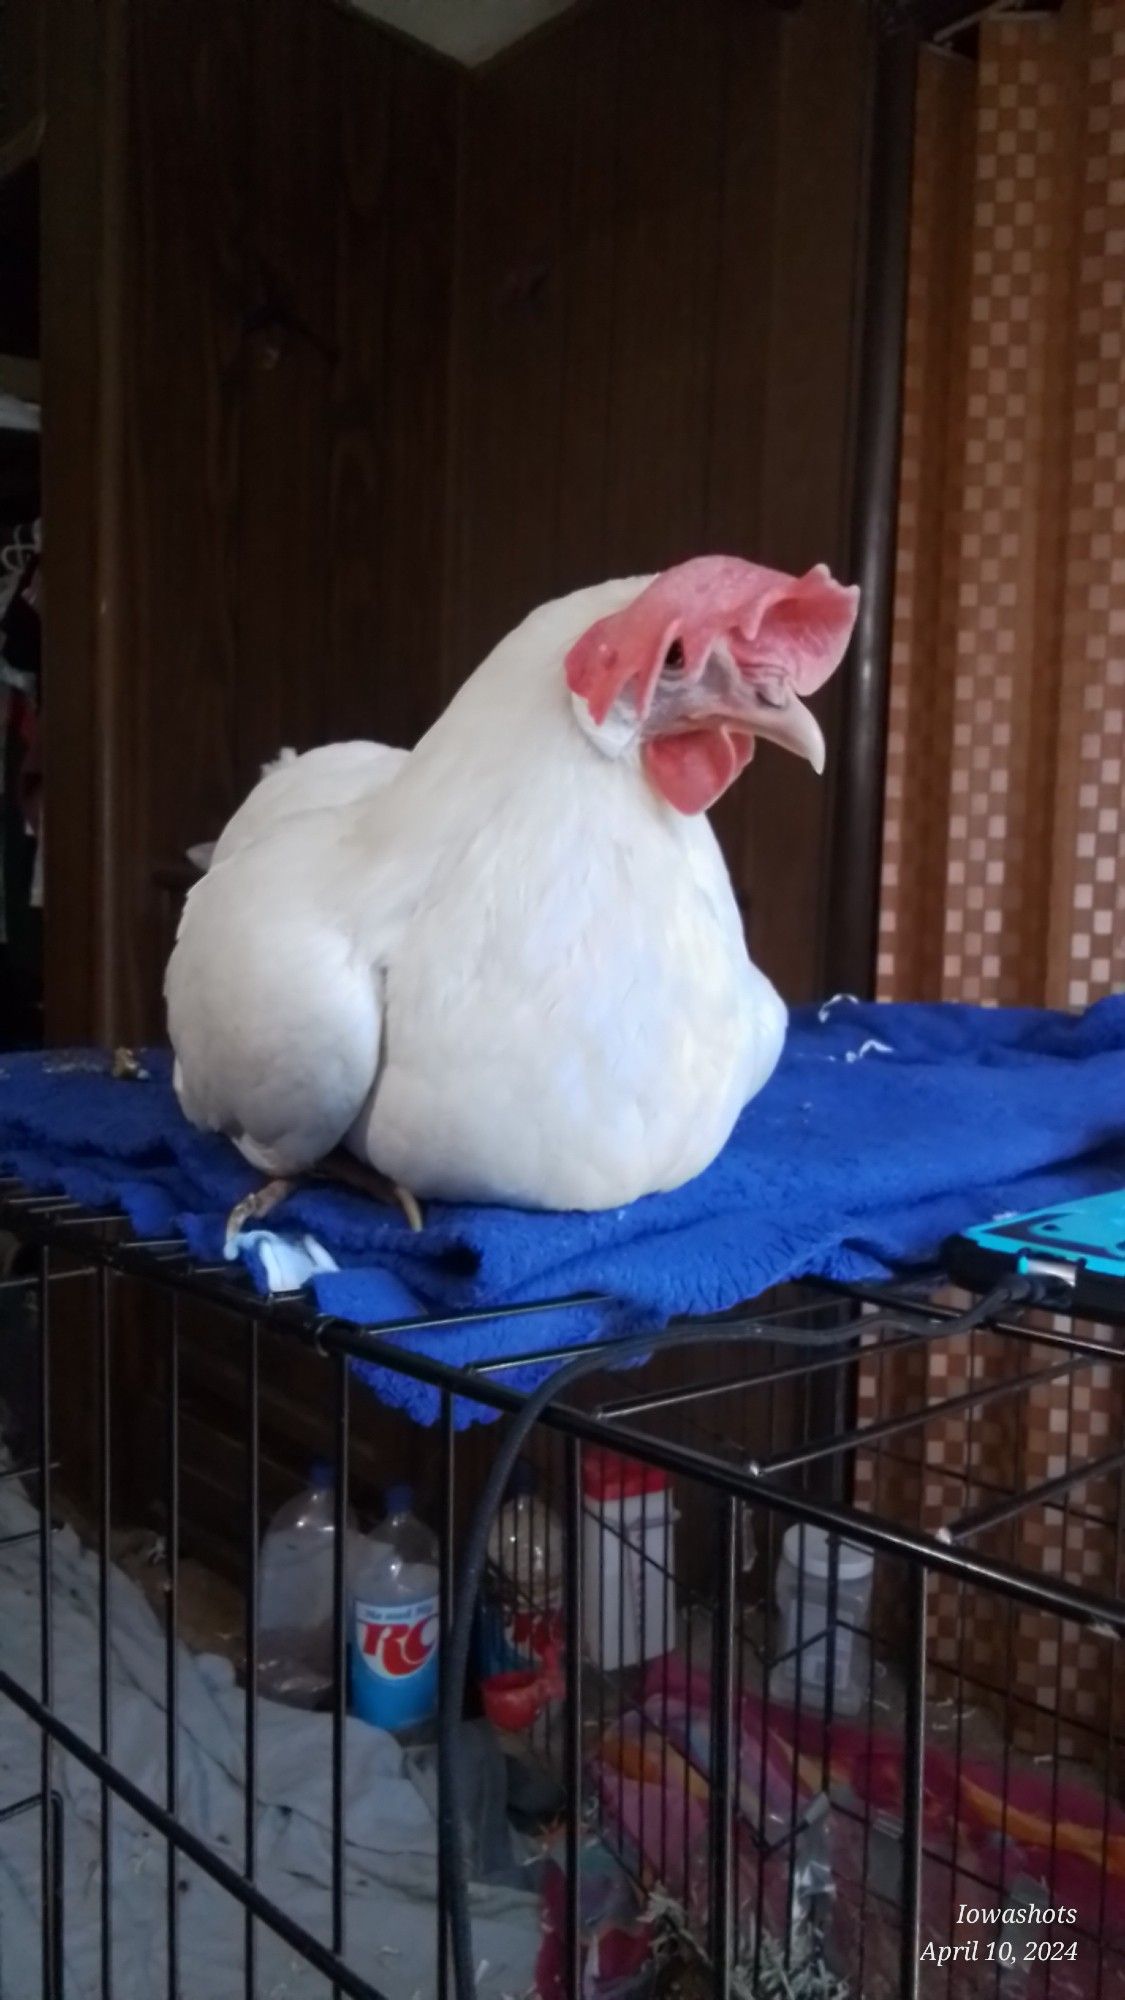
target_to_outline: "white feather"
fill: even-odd
[[[264,766],[259,782],[226,825],[209,859],[212,867],[257,837],[261,832],[292,813],[314,808],[348,806],[388,781],[409,757],[407,751],[365,741],[353,741],[317,747],[299,756],[293,749],[283,749],[276,759]]]
[[[419,1195],[581,1209],[612,1207],[692,1178],[717,1154],[743,1105],[771,1075],[784,1041],[785,1008],[749,959],[725,866],[708,823],[665,806],[642,777],[634,747],[610,760],[577,727],[562,670],[568,645],[598,617],[630,601],[643,579],[583,591],[534,612],[471,677],[418,748],[381,783],[343,803],[289,809],[236,840],[190,895],[167,977],[169,1020],[187,1116],[230,1135],[265,1172],[308,1167],[339,1141]],[[257,792],[300,768],[302,760],[264,779]]]

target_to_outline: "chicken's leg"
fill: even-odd
[[[319,1181],[347,1187],[351,1191],[368,1194],[378,1201],[399,1205],[412,1232],[420,1232],[423,1227],[422,1210],[414,1195],[371,1167],[363,1165],[338,1148],[316,1167],[295,1176],[271,1179],[245,1197],[231,1210],[226,1227],[227,1245],[249,1222],[263,1220],[304,1182]]]
[[[400,1207],[412,1231],[421,1232],[424,1226],[421,1207],[413,1193],[368,1164],[362,1163],[341,1148],[337,1148],[313,1172],[313,1176],[360,1193],[368,1194],[374,1199]]]

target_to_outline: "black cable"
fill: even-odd
[[[489,1535],[517,1459],[533,1426],[560,1395],[587,1376],[668,1349],[748,1340],[811,1349],[842,1347],[876,1326],[887,1333],[924,1331],[916,1317],[878,1313],[858,1319],[844,1328],[808,1328],[760,1321],[696,1322],[661,1333],[650,1332],[615,1345],[611,1355],[581,1353],[535,1389],[514,1419],[491,1469],[468,1532],[454,1594],[439,1708],[438,1755],[439,1780],[438,1831],[440,1859],[446,1882],[455,2000],[474,2000],[476,1987],[463,1834],[463,1819],[457,1735],[463,1709],[475,1607],[486,1564]],[[934,1337],[956,1337],[1015,1307],[1057,1303],[1063,1285],[1054,1277],[1014,1274],[961,1316],[932,1323]],[[580,1645],[580,1634],[567,1634],[568,1645]],[[579,1560],[578,1551],[570,1551],[569,1560]]]

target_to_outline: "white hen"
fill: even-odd
[[[344,1143],[357,1158],[420,1196],[594,1211],[679,1185],[708,1166],[779,1059],[787,1017],[777,993],[749,959],[728,875],[704,812],[767,736],[823,765],[823,737],[798,695],[820,685],[842,658],[858,599],[819,568],[800,581],[730,558],[702,558],[652,578],[611,582],[541,607],[500,643],[410,755],[373,746],[337,746],[270,771],[222,835],[211,871],[190,893],[165,981],[178,1091],[191,1121],[229,1134],[248,1160],[269,1175],[299,1175]],[[331,758],[344,751],[343,795],[325,803]]]

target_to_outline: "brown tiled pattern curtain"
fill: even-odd
[[[1081,1007],[1125,982],[1125,831],[1122,814],[1125,743],[1125,0],[1069,0],[1056,16],[994,19],[981,29],[979,63],[928,51],[922,61],[917,132],[879,965],[881,996]],[[1035,1737],[1036,1705],[1088,1717],[1092,1730],[1107,1723],[1104,1647],[1021,1616],[979,1624],[952,1587],[939,1587],[931,1605],[932,1652],[1018,1700],[1022,1734]],[[998,1487],[1035,1484],[1120,1442],[1124,1413],[1106,1368],[1064,1391],[1049,1383],[1020,1405],[993,1404],[985,1436],[949,1422],[949,1466],[973,1459]],[[1077,1507],[1028,1515],[990,1551],[1106,1588],[1116,1581],[1116,1480],[1080,1489]],[[967,1364],[937,1349],[916,1360],[894,1394],[920,1401],[967,1386]],[[919,1467],[907,1490],[900,1467],[896,1503],[935,1528],[955,1501],[939,1466]],[[868,1382],[862,1400],[887,1406],[888,1385]]]
[[[879,974],[882,995],[1082,1006],[1125,979],[1125,855],[1121,784],[1125,742],[1125,9],[1118,0],[1071,1],[1055,18],[998,19],[983,26],[979,66],[929,51],[923,59],[918,124]]]

